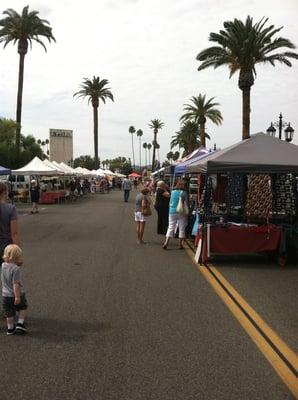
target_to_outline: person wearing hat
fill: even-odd
[[[36,180],[32,179],[34,180],[31,180],[30,196],[31,196],[32,207],[31,214],[38,213],[38,206],[40,194],[40,190],[38,185],[37,184]]]

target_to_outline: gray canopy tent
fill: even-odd
[[[229,172],[242,173],[267,173],[271,174],[278,173],[291,173],[298,174],[298,146],[281,140],[262,133],[258,133],[251,136],[250,138],[233,145],[225,149],[218,151],[187,167],[186,173],[198,173],[209,174]]]

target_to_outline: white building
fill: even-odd
[[[57,129],[50,129],[50,161],[63,162],[67,164],[71,163],[73,159],[73,130]]]

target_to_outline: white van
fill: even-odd
[[[19,189],[25,189],[29,190],[30,188],[30,176],[18,175],[4,175],[0,176],[0,181],[7,183],[10,190],[16,191]]]

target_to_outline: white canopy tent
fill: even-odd
[[[97,176],[105,176],[106,174],[104,170],[100,168],[99,168],[95,171],[93,172],[95,172]]]
[[[164,171],[165,169],[165,167],[163,167],[158,170],[152,173],[151,172],[151,176],[154,176]]]
[[[56,161],[52,161],[52,164],[58,169],[65,174],[65,175],[70,176],[74,175],[74,173],[72,173],[65,169],[58,163]]]
[[[77,170],[77,173],[84,176],[88,176],[92,175],[91,172],[92,171],[89,171],[84,168],[80,167],[76,167],[75,170],[76,172]]]
[[[126,176],[126,175],[119,173],[116,172],[115,175],[116,177],[121,178],[125,178]]]
[[[65,173],[61,168],[51,162],[47,159],[43,160],[43,163],[47,166],[53,168],[57,171],[57,175],[64,175]]]
[[[12,174],[15,175],[22,175],[49,176],[53,176],[59,174],[59,175],[62,173],[53,167],[47,165],[41,160],[36,156],[36,157],[23,167],[15,170],[12,170]]]
[[[104,173],[107,175],[111,176],[115,176],[115,174],[111,171],[107,169],[103,171],[105,172]]]
[[[64,169],[64,171],[68,173],[69,174],[74,175],[78,175],[78,172],[74,169],[69,166],[63,162],[62,161],[59,165]]]

